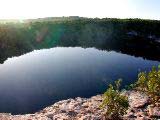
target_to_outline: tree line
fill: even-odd
[[[159,60],[158,54],[160,50],[159,39],[160,41],[160,21],[154,20],[131,19],[127,19],[103,18],[104,19],[94,18],[95,19],[89,18],[76,17],[47,18],[31,20],[25,20],[22,22],[13,22],[0,23],[0,61],[4,61],[8,57],[20,55],[25,53],[36,49],[49,48],[59,46],[63,46],[67,47],[68,46],[95,47],[99,49],[111,50],[120,51],[129,54],[137,56],[141,56],[147,58]]]

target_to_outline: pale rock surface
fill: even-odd
[[[99,105],[100,106],[102,102],[102,95],[98,95],[90,98],[82,98],[78,97],[74,99],[63,100],[56,103],[48,107],[47,107],[40,111],[33,114],[17,115],[12,115],[8,113],[1,113],[0,116],[0,120],[105,120],[104,113],[105,113],[105,109],[100,109]],[[134,91],[128,91],[121,94],[128,96],[129,102],[130,107],[129,108],[126,115],[123,116],[123,119],[128,120],[147,120],[151,119],[152,116],[160,117],[160,108],[156,107],[152,109],[150,107],[147,107],[148,105],[149,98],[145,95],[141,93]]]

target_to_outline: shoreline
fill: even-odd
[[[45,108],[33,114],[13,115],[12,115],[9,113],[0,113],[0,120],[105,120],[105,115],[104,117],[105,111],[107,109],[100,109],[100,107],[99,107],[102,102],[102,95],[97,95],[90,98],[84,98],[78,97],[74,99],[60,100],[62,101],[57,102],[52,105]],[[149,97],[144,94],[140,93],[136,91],[126,91],[121,94],[128,96],[129,104],[130,106],[128,110],[126,115],[123,116],[123,119],[132,120],[147,120],[152,118],[153,117],[160,118],[160,108],[158,107],[156,107],[152,108],[150,104],[149,106]]]

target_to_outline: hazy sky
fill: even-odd
[[[0,0],[0,19],[16,19],[37,18],[44,17],[65,16],[72,16],[93,17],[97,17],[101,18],[106,17],[131,18],[135,18],[156,19],[160,19],[160,0]]]

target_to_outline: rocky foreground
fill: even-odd
[[[90,98],[82,98],[78,97],[74,99],[69,99],[60,101],[56,103],[51,106],[47,107],[40,111],[35,113],[36,114],[15,115],[12,115],[8,113],[1,113],[0,116],[0,120],[105,120],[104,113],[105,113],[105,109],[100,109],[99,107],[102,102],[102,97],[101,95],[97,95]],[[128,109],[127,114],[123,116],[123,119],[132,120],[147,120],[156,119],[160,118],[160,107],[153,107],[150,105],[149,104],[149,98],[145,95],[135,91],[128,91],[123,93],[124,94],[128,96],[130,108]]]

